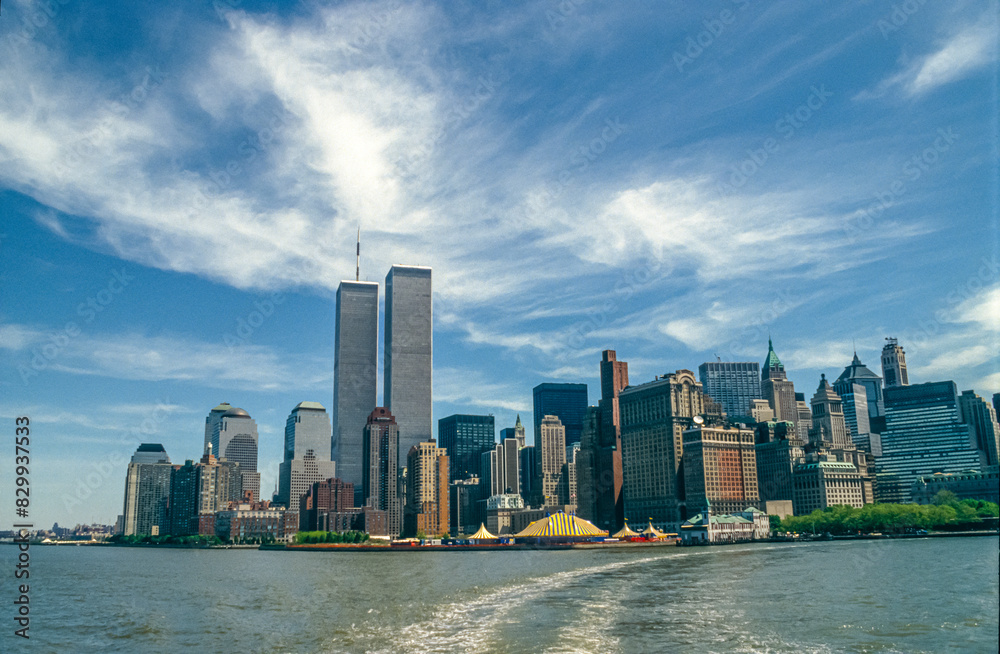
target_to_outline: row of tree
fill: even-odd
[[[338,532],[320,531],[298,532],[295,538],[295,542],[299,544],[342,543],[362,543],[369,540],[369,536],[366,532],[351,530],[352,531]]]
[[[127,535],[115,534],[109,540],[109,542],[123,544],[181,545],[190,546],[197,546],[220,545],[224,542],[217,536],[194,535],[186,536],[160,535],[153,536],[149,535]]]
[[[975,527],[984,518],[997,517],[1000,512],[996,503],[979,500],[959,500],[949,491],[941,491],[931,505],[903,504],[871,504],[858,508],[842,505],[834,506],[802,516],[791,516],[778,520],[772,516],[772,530],[782,532],[847,534],[864,533],[906,533],[922,529],[952,529],[964,527]]]

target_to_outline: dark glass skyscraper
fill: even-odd
[[[558,417],[566,433],[566,445],[580,442],[588,403],[588,390],[586,384],[574,383],[543,383],[533,388],[533,413],[535,446],[539,444],[540,428],[544,415],[550,415]]]
[[[377,374],[379,287],[375,282],[342,281],[337,293],[335,338],[331,457],[336,463],[337,477],[358,487],[362,485],[362,438],[367,419],[377,403]]]
[[[438,420],[438,446],[447,450],[450,462],[450,481],[467,478],[471,476],[481,477],[481,455],[494,448],[496,442],[495,421],[493,415],[469,415],[457,414]]]
[[[384,402],[395,418],[399,429],[399,466],[405,466],[410,447],[432,439],[432,283],[431,268],[393,265],[386,277],[386,301],[384,363]]]
[[[850,384],[858,384],[865,389],[868,414],[869,419],[884,416],[884,403],[882,389],[882,379],[863,364],[855,353],[852,362],[844,370],[833,385],[834,390],[843,397],[847,393],[852,392]]]

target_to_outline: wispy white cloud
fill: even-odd
[[[529,398],[523,398],[526,389],[515,386],[509,383],[489,380],[482,371],[471,369],[463,369],[448,367],[439,367],[434,370],[433,392],[435,401],[468,407],[479,410],[487,410],[497,408],[513,411],[530,411],[531,403]]]

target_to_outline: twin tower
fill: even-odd
[[[385,279],[384,380],[383,404],[395,416],[399,437],[398,466],[401,471],[406,465],[407,454],[414,444],[432,439],[432,298],[431,267],[393,265]],[[379,286],[377,282],[342,281],[337,292],[331,458],[337,462],[337,477],[362,488],[362,463],[363,433],[369,416],[377,405],[379,312]]]

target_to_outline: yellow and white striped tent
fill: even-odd
[[[498,538],[498,537],[492,534],[486,529],[484,524],[482,522],[479,529],[476,533],[469,537],[469,540],[494,540]]]
[[[657,538],[662,538],[667,537],[665,533],[661,532],[652,526],[651,521],[648,527],[642,533],[643,536]]]
[[[638,536],[639,533],[631,529],[626,522],[623,528],[614,534],[613,535],[614,538],[622,538]]]
[[[607,536],[609,532],[601,530],[590,522],[573,515],[560,511],[530,524],[522,531],[515,535],[516,538],[540,537],[538,538]]]

